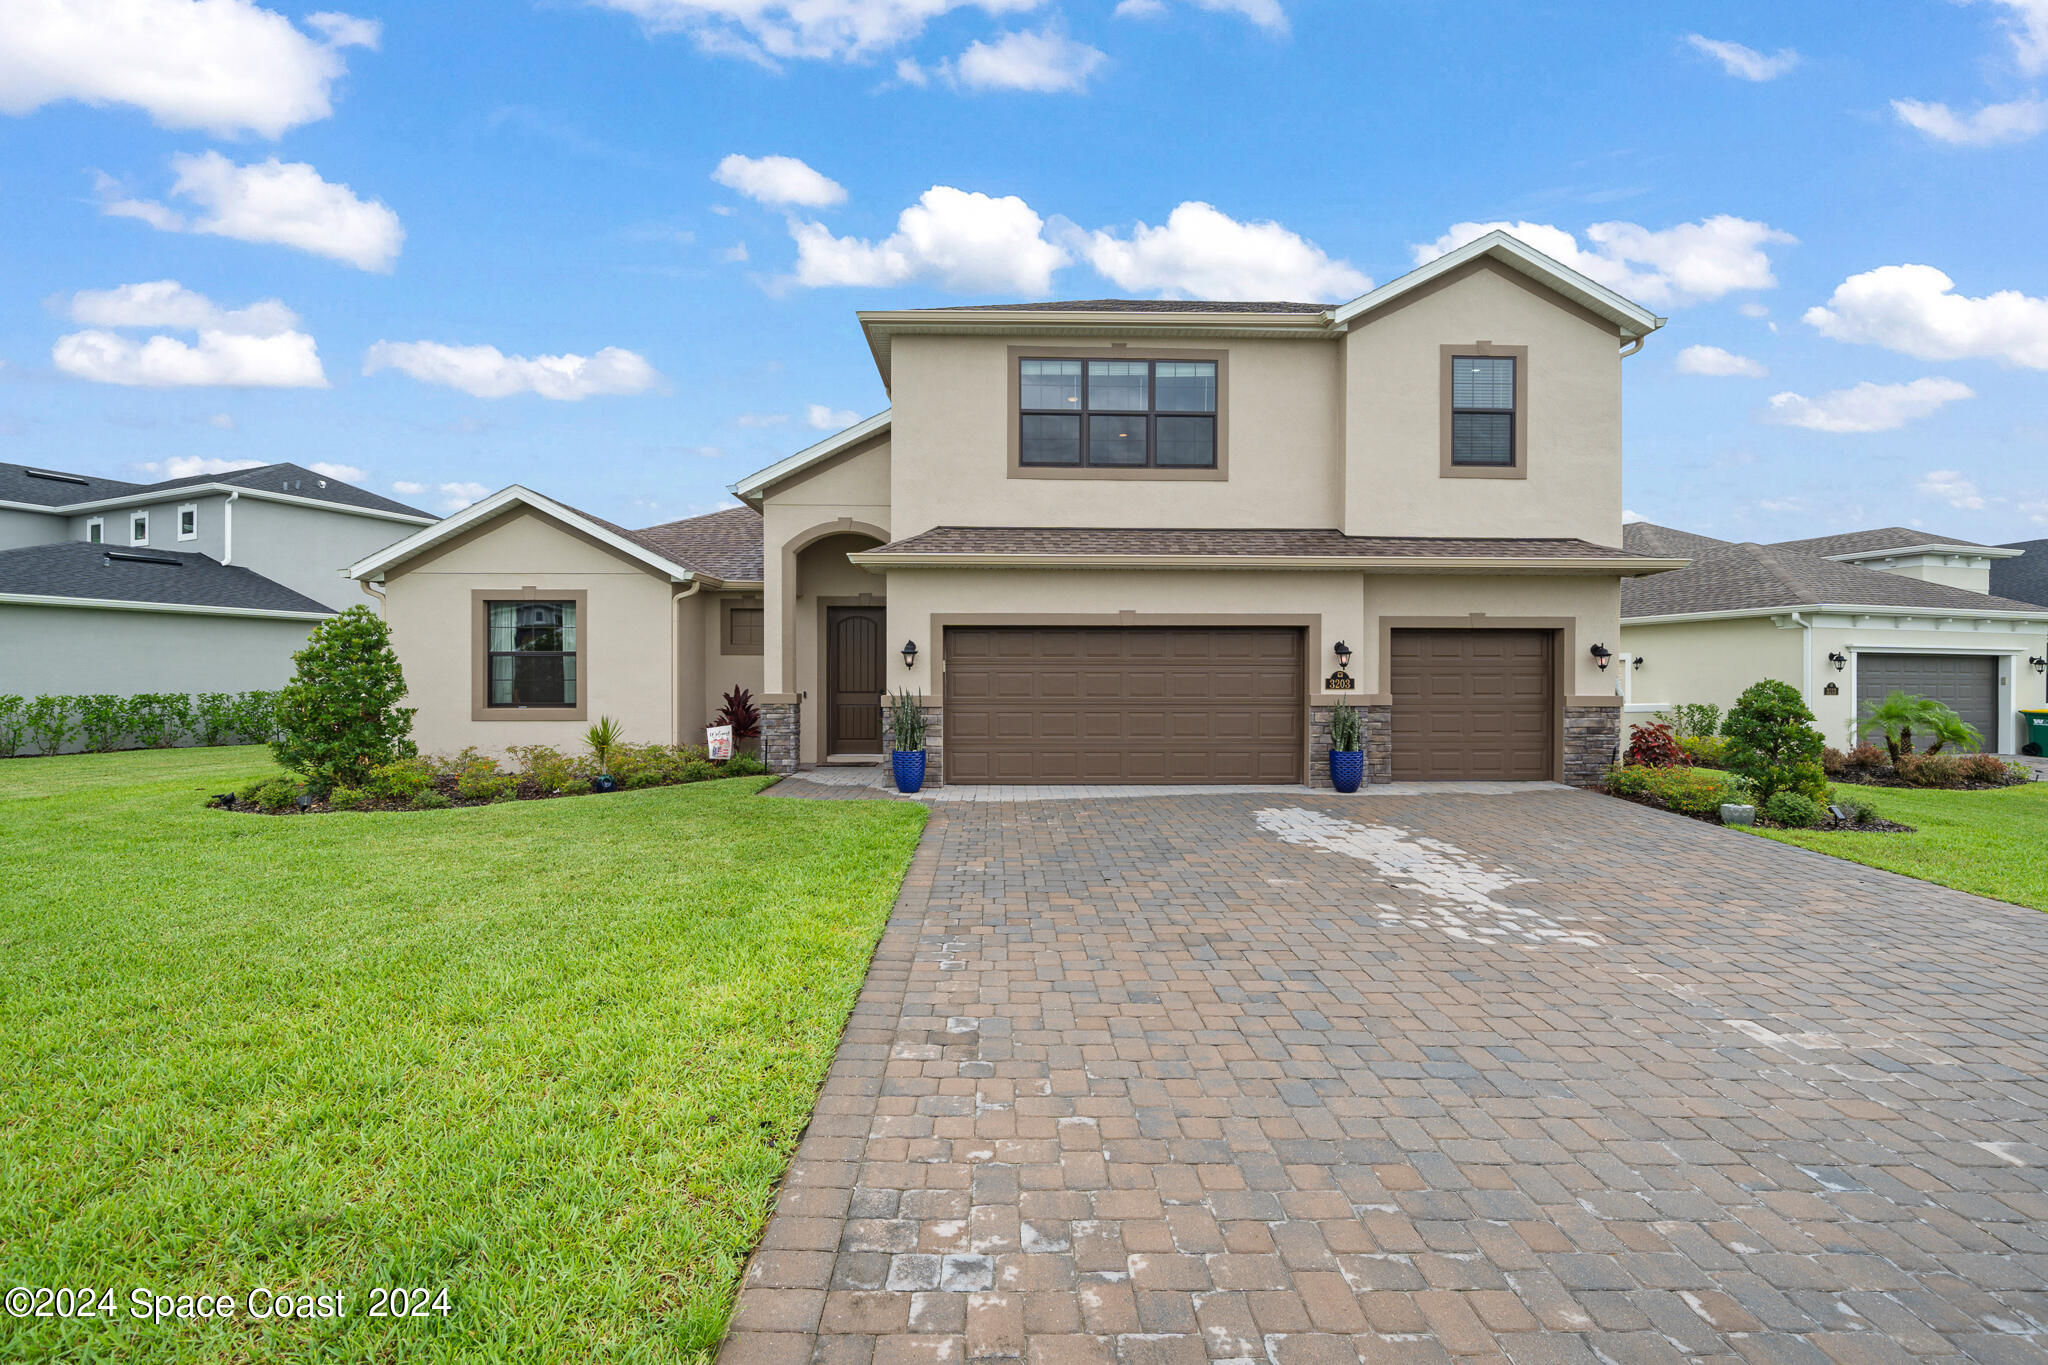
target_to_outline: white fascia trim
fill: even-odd
[[[809,466],[841,452],[889,428],[893,409],[886,409],[752,474],[729,486],[729,491],[743,500],[759,496],[768,486],[781,481]]]
[[[1931,543],[1892,548],[1860,551],[1824,556],[1831,561],[1853,563],[1877,559],[1903,558],[1933,555],[1994,559],[2020,557],[2026,551],[2005,547]]]
[[[1333,325],[1343,327],[1361,315],[1374,310],[1486,254],[1545,283],[1575,301],[1616,323],[1628,339],[1643,337],[1663,326],[1666,320],[1501,230],[1496,229],[1335,309],[1329,316]]]
[[[215,606],[195,604],[159,603],[112,599],[94,599],[34,594],[0,593],[0,605],[17,605],[218,616],[317,622],[337,614],[331,611],[313,612]]]
[[[222,483],[205,483],[78,503],[51,506],[0,500],[0,509],[32,511],[68,516],[135,505],[160,503],[194,495],[237,494],[244,497],[421,526],[435,524],[432,517],[365,507]]]
[[[1062,554],[1052,553],[946,553],[892,552],[881,549],[848,554],[848,561],[866,567],[912,569],[990,568],[1105,570],[1185,570],[1218,571],[1256,570],[1426,574],[1439,572],[1592,574],[1625,577],[1683,568],[1690,560],[1536,557],[1509,558],[1476,556],[1442,557],[1388,556]]]
[[[2039,624],[2048,628],[2048,614],[1989,609],[1883,606],[1848,604],[1804,604],[1787,606],[1750,608],[1645,616],[1623,616],[1621,627],[1643,626],[1749,618],[1772,619],[1803,614],[1833,614],[1870,617],[1925,618],[1934,624],[1929,628],[1940,629],[1939,621],[1946,619],[1998,620]]]
[[[680,583],[704,577],[710,584],[716,581],[653,553],[551,499],[515,483],[346,568],[342,576],[352,579],[379,578],[387,569],[495,515],[514,504],[527,506],[565,523]]]

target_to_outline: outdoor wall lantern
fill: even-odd
[[[1632,667],[1636,670],[1640,670],[1643,666],[1645,662],[1645,657],[1639,654],[1633,657],[1632,662]]]
[[[907,641],[901,651],[902,657],[906,668],[913,668],[919,651],[914,641]]]
[[[1333,652],[1339,663],[1339,667],[1348,667],[1353,652],[1346,643],[1340,640],[1333,646]]]
[[[1596,643],[1591,647],[1590,652],[1600,670],[1605,671],[1608,667],[1612,653],[1604,644]]]
[[[1838,672],[1844,669],[1848,661],[1846,655],[1839,652],[1829,652],[1828,659]]]
[[[2048,658],[2038,657],[2030,657],[2029,664],[2038,672],[2048,672]]]

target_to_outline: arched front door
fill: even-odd
[[[886,686],[884,642],[885,609],[881,607],[827,607],[826,652],[826,756],[882,753],[882,730],[879,699]]]

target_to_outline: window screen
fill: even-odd
[[[577,701],[576,608],[573,602],[516,601],[487,603],[487,627],[489,654],[489,706],[575,706]]]
[[[1514,442],[1515,420],[1516,358],[1506,356],[1458,356],[1452,360],[1452,465],[1513,467],[1517,457]]]

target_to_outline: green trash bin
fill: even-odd
[[[2048,709],[2023,709],[2020,713],[2024,729],[2022,736],[2022,751],[2037,755],[2048,754]]]

